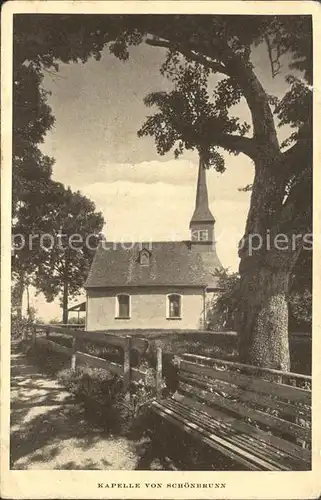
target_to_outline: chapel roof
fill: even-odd
[[[101,242],[96,253],[84,288],[135,286],[192,286],[214,288],[218,286],[215,270],[222,268],[214,247],[210,247],[207,251],[198,252],[190,241],[169,241],[165,242],[154,242],[145,245],[141,243],[130,244],[124,243]],[[147,266],[140,263],[140,252],[144,248],[148,249],[150,253],[149,263]]]

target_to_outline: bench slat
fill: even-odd
[[[296,401],[301,401],[311,405],[311,392],[307,390],[256,378],[238,373],[232,373],[228,371],[215,369],[204,365],[196,364],[186,361],[181,361],[180,366],[180,371],[184,371],[190,373],[195,373],[199,375],[206,376],[215,379],[223,380],[249,390],[255,390],[263,393],[276,395],[287,400]]]
[[[191,408],[185,406],[176,401],[166,400],[162,403],[164,407],[171,409],[192,422],[196,423],[209,432],[218,436],[239,447],[240,449],[250,453],[255,456],[268,462],[279,470],[289,470],[289,460],[287,466],[284,462],[286,458],[284,455],[276,453],[276,449],[272,453],[271,449],[263,447],[261,443],[255,442],[250,440],[244,435],[238,434],[232,429],[227,429],[213,420],[208,421],[201,412],[196,413],[191,410]]]
[[[266,442],[263,442],[256,437],[250,437],[247,433],[243,432],[241,433],[232,427],[228,427],[216,419],[212,418],[205,412],[187,405],[175,399],[166,399],[160,403],[170,408],[174,408],[184,416],[188,415],[192,419],[202,424],[207,429],[218,434],[245,449],[252,452],[253,454],[263,458],[275,465],[276,464],[284,470],[289,470],[289,464],[291,464],[295,469],[302,468],[302,460],[292,456]]]
[[[186,432],[192,435],[196,435],[199,439],[207,444],[211,447],[219,451],[240,463],[246,466],[252,470],[279,470],[278,468],[271,466],[271,464],[242,450],[241,454],[239,449],[231,443],[203,429],[198,425],[179,415],[172,410],[167,409],[162,406],[156,401],[153,404],[154,410],[169,421],[183,429]]]
[[[266,407],[276,409],[288,415],[294,416],[298,416],[299,413],[310,418],[311,414],[311,407],[299,407],[281,400],[272,398],[270,396],[251,391],[238,387],[232,386],[229,382],[215,380],[215,381],[191,374],[188,375],[183,372],[179,374],[179,379],[193,385],[206,387],[218,392],[223,392],[235,397],[241,401],[253,403]]]
[[[233,368],[238,368],[247,370],[257,374],[267,373],[274,374],[281,377],[292,378],[300,379],[309,382],[313,381],[310,375],[301,374],[292,372],[287,372],[279,370],[268,368],[260,367],[253,365],[249,365],[237,362],[219,359],[205,356],[188,353],[185,353],[181,356],[189,361],[194,360],[203,362],[207,362],[220,365],[224,365],[229,366]]]
[[[236,413],[243,417],[247,417],[270,427],[272,427],[282,432],[293,435],[307,441],[310,439],[310,429],[304,428],[299,425],[282,419],[273,415],[266,414],[260,410],[248,407],[240,403],[209,392],[205,390],[193,387],[184,383],[180,383],[180,390],[200,399],[204,400],[209,403],[214,404],[220,407]]]
[[[228,428],[232,428],[240,432],[243,432],[251,438],[260,439],[263,443],[267,443],[282,451],[287,454],[300,460],[309,465],[311,461],[311,450],[301,448],[297,445],[272,434],[270,434],[247,423],[242,421],[238,418],[236,416],[228,415],[223,411],[203,404],[185,395],[177,393],[172,397],[176,400],[181,402],[185,405],[197,409],[198,411],[207,413],[210,417],[220,422]]]
[[[207,437],[199,433],[196,437],[201,441],[206,444],[212,448],[219,451],[224,454],[249,468],[249,469],[258,471],[263,470],[257,466],[253,463],[240,456],[232,451],[226,450],[224,446],[218,443],[213,443],[213,441]],[[180,428],[185,432],[195,437],[196,433],[195,428],[191,428],[188,424],[188,421],[183,419],[177,419],[176,414],[170,410],[166,410],[155,401],[152,406],[154,411],[171,423]]]

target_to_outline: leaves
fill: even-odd
[[[279,102],[275,107],[275,111],[280,121],[279,126],[287,124],[296,129],[287,140],[283,142],[282,146],[286,147],[297,140],[299,137],[299,132],[303,127],[306,135],[310,135],[312,138],[312,103],[313,97],[312,90],[304,82],[293,76],[289,75],[287,78],[287,82],[291,85],[290,89]]]
[[[76,295],[87,277],[93,256],[99,240],[104,221],[101,213],[95,211],[95,204],[79,192],[73,193],[70,188],[61,191],[58,185],[57,197],[49,208],[48,217],[44,219],[43,232],[48,231],[49,236],[48,243],[38,248],[39,264],[35,278],[35,284],[38,290],[44,293],[47,298],[51,300],[62,292],[65,283],[68,283],[70,296]]]
[[[144,101],[147,107],[157,106],[160,111],[149,117],[138,132],[138,137],[151,136],[155,139],[157,152],[162,155],[173,149],[176,158],[183,153],[184,149],[197,151],[202,154],[205,162],[208,166],[214,166],[217,171],[221,172],[225,171],[224,159],[215,146],[222,146],[222,136],[238,132],[241,138],[249,131],[250,126],[245,123],[239,123],[238,118],[228,116],[228,109],[239,102],[241,98],[241,91],[230,77],[219,82],[211,98],[209,94],[208,79],[208,71],[196,63],[185,62],[174,53],[173,57],[167,59],[162,69],[164,75],[170,77],[174,85],[174,89],[170,92],[157,92],[149,94]],[[238,153],[231,145],[225,147],[229,152]]]
[[[39,148],[39,144],[43,143],[47,131],[51,129],[54,124],[54,118],[47,102],[48,94],[42,87],[43,74],[31,63],[14,67],[14,82],[13,97],[14,101],[13,116],[13,193],[12,200],[13,212],[15,216],[18,208],[17,203],[23,201],[37,189],[42,190],[41,185],[50,179],[54,160],[43,154]]]
[[[227,269],[215,270],[215,275],[218,280],[217,287],[222,290],[213,300],[208,313],[208,321],[210,329],[224,328],[231,329],[235,329],[235,319],[239,306],[239,300],[238,293],[239,289],[240,277],[238,273],[232,273]]]
[[[38,293],[43,292],[48,301],[52,301],[56,296],[60,296],[67,282],[70,297],[75,296],[83,286],[88,273],[104,222],[102,214],[96,211],[94,203],[79,192],[72,192],[70,188],[65,189],[61,183],[50,181],[44,183],[42,191],[37,188],[25,198],[25,202],[19,208],[16,222],[13,227],[14,245],[12,259],[13,276],[17,278],[24,272],[28,279],[36,288]]]

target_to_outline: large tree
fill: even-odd
[[[162,47],[168,52],[167,61],[173,62],[173,58],[182,57],[189,63],[197,63],[206,74],[212,73],[223,75],[220,93],[220,112],[206,113],[200,117],[200,128],[186,130],[171,126],[178,135],[178,147],[198,146],[200,139],[204,154],[210,150],[212,154],[206,159],[222,170],[222,160],[215,148],[220,147],[235,153],[242,153],[250,157],[255,167],[250,206],[244,234],[240,266],[242,306],[238,325],[242,336],[241,358],[252,363],[285,369],[289,368],[287,295],[290,275],[302,248],[302,241],[283,250],[273,248],[268,250],[267,240],[283,232],[291,242],[296,235],[311,231],[312,137],[312,98],[309,86],[312,82],[312,51],[311,18],[303,16],[207,16],[170,15],[89,16],[85,22],[83,16],[48,16],[17,17],[14,30],[21,60],[30,60],[43,69],[53,68],[60,59],[65,62],[80,60],[84,62],[92,55],[98,59],[103,46],[108,43],[112,52],[121,59],[128,59],[130,45],[143,42],[156,47]],[[251,51],[254,44],[266,43],[271,63],[271,69],[274,74],[280,70],[280,57],[286,54],[292,67],[302,72],[302,80],[289,77],[289,91],[276,106],[280,121],[295,127],[287,151],[283,151],[278,141],[271,99],[259,79],[251,62]],[[246,136],[241,124],[229,117],[229,108],[241,98],[245,99],[251,115],[251,136]],[[252,254],[250,243],[253,234],[259,235],[264,243]]]
[[[68,323],[68,307],[69,299],[78,295],[83,286],[89,271],[104,223],[102,214],[96,211],[95,205],[91,200],[84,196],[79,191],[74,192],[69,188],[65,189],[60,183],[55,183],[50,196],[46,201],[48,208],[48,217],[42,220],[42,237],[39,241],[37,251],[38,263],[33,282],[38,292],[43,292],[48,301],[52,301],[56,297],[60,298],[62,309],[62,323]]]
[[[68,196],[76,204],[77,196],[80,206],[82,201],[86,213],[80,223],[80,229],[84,237],[84,231],[96,233],[100,231],[103,223],[101,214],[95,213],[95,208],[91,201],[77,193],[72,193],[61,184],[52,181],[52,174],[54,159],[44,154],[41,149],[48,131],[52,129],[55,120],[48,102],[49,92],[44,89],[43,82],[45,71],[55,75],[58,68],[56,60],[68,62],[75,59],[74,53],[69,52],[68,46],[62,45],[63,50],[53,49],[53,34],[46,22],[40,24],[41,28],[35,26],[33,21],[38,16],[14,17],[13,88],[12,210],[12,308],[14,315],[21,319],[23,294],[29,285],[33,285],[51,300],[59,293],[58,278],[52,276],[53,271],[51,264],[54,258],[54,249],[49,253],[39,246],[40,238],[46,233],[56,235],[57,213],[66,206]],[[64,284],[64,318],[67,314],[68,292],[71,296],[78,291],[85,278],[93,252],[88,249],[83,251],[83,258],[79,259],[80,249],[78,253],[79,262],[83,267],[83,271],[75,271],[69,282]],[[81,40],[76,43],[79,48],[77,54],[81,53]],[[58,29],[54,36],[59,38]],[[64,216],[61,212],[60,223]],[[90,54],[96,50],[92,47]]]
[[[288,335],[288,301],[290,277],[305,242],[310,249],[312,193],[312,92],[310,88],[312,74],[311,31],[310,20],[304,17],[280,18],[232,18],[207,18],[197,30],[192,26],[186,40],[181,32],[170,34],[167,27],[158,31],[158,36],[147,40],[150,45],[168,47],[168,55],[162,71],[171,77],[175,84],[173,92],[151,94],[145,99],[148,106],[157,105],[160,111],[148,118],[139,135],[151,135],[155,137],[158,151],[163,154],[173,148],[176,155],[185,149],[197,149],[203,157],[206,166],[213,165],[219,172],[224,170],[224,161],[217,148],[221,147],[231,153],[243,153],[252,159],[255,169],[250,207],[240,249],[240,313],[237,324],[241,334],[241,358],[252,363],[288,370],[290,366]],[[266,43],[273,73],[279,72],[282,53],[290,56],[290,67],[301,70],[302,80],[291,75],[287,76],[289,90],[281,100],[271,99],[256,75],[251,60],[252,46],[261,43]],[[241,101],[244,97],[252,115],[251,136],[246,135],[249,127],[230,114],[230,108]],[[281,123],[291,125],[295,130],[284,145],[287,149],[283,150],[276,133],[276,115]],[[209,96],[207,80],[211,73],[223,75],[216,86],[213,96]]]

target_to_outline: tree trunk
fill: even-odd
[[[68,323],[68,282],[65,281],[64,283],[63,294],[63,323],[66,324]]]
[[[18,320],[22,320],[22,307],[24,290],[25,286],[24,277],[24,273],[21,273],[18,278],[18,279],[13,288],[12,293],[12,306],[16,312],[16,315]]]
[[[290,372],[290,356],[288,332],[288,296],[290,276],[301,249],[300,243],[293,247],[292,238],[295,234],[294,228],[289,224],[284,225],[282,218],[282,194],[284,189],[282,180],[277,175],[278,160],[274,165],[272,159],[265,158],[262,163],[262,158],[255,163],[256,170],[243,247],[238,251],[241,258],[239,271],[241,279],[240,288],[240,318],[239,322],[240,342],[240,359],[246,363]],[[285,237],[284,245],[280,242],[276,243],[278,236]]]
[[[249,271],[241,276],[242,316],[241,320],[240,359],[245,363],[288,371],[290,367],[290,361],[288,331],[288,308],[287,299],[289,280],[289,272],[263,266],[253,271]]]
[[[26,287],[27,297],[27,315],[29,322],[30,320],[30,303],[29,290],[29,286],[28,283]]]

